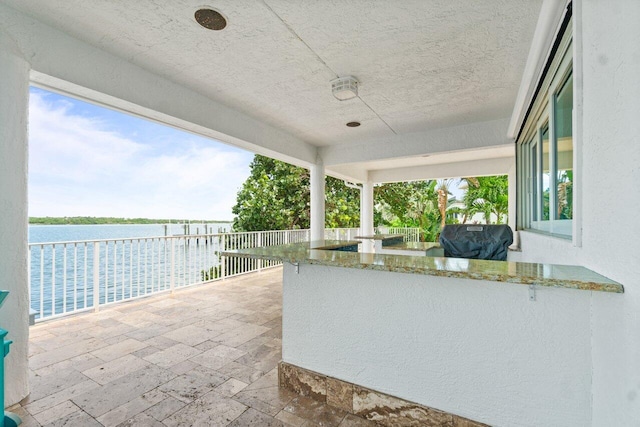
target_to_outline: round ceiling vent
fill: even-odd
[[[212,9],[205,8],[195,11],[195,20],[203,27],[212,30],[218,31],[223,29],[227,26],[227,21],[223,15],[219,12]]]
[[[345,125],[348,127],[357,127],[361,125],[361,123],[356,121],[351,121],[353,122],[349,122]]]

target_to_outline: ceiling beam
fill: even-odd
[[[321,147],[319,151],[325,165],[330,166],[335,165],[423,155],[481,148],[511,143],[514,141],[506,136],[509,118],[439,129],[431,130],[425,132],[397,135],[350,144]]]
[[[488,159],[420,166],[380,170],[369,171],[369,179],[375,183],[404,182],[411,181],[481,176],[500,175],[506,175],[515,163],[515,157],[505,157],[501,158]]]

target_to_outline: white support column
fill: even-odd
[[[373,182],[369,180],[363,183],[361,193],[361,208],[360,219],[361,233],[365,236],[374,234],[373,206],[374,202],[373,195]],[[362,246],[363,252],[374,252],[372,240],[364,240]]]
[[[7,338],[13,341],[5,361],[5,406],[16,403],[28,394],[28,349],[29,325],[28,258],[27,143],[27,133],[29,82],[29,65],[11,38],[0,30],[0,234],[2,241],[0,248],[0,288],[11,292],[0,310],[0,328],[10,331]]]
[[[310,241],[324,240],[325,216],[325,169],[323,163],[319,162],[310,168],[310,230],[311,232]]]

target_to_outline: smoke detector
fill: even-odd
[[[358,88],[359,82],[355,77],[351,76],[346,76],[344,77],[340,77],[336,79],[331,81],[332,92],[335,98],[342,101],[354,98],[358,96]]]

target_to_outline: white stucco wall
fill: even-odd
[[[0,289],[11,292],[0,311],[0,327],[9,331],[7,338],[14,341],[9,354],[5,360],[5,404],[10,405],[25,397],[28,392],[27,358],[28,354],[28,316],[27,223],[27,139],[28,77],[29,67],[15,43],[0,30],[0,243]]]
[[[591,305],[607,297],[604,293],[551,288],[538,289],[536,302],[529,301],[527,286],[484,281],[457,279],[302,264],[297,275],[292,266],[285,264],[283,303],[283,361],[442,410],[497,426],[587,426],[591,424]]]
[[[582,0],[574,2],[575,37],[574,70],[576,81],[575,117],[579,120],[574,134],[581,135],[576,140],[579,172],[582,200],[578,213],[582,225],[581,246],[568,241],[531,233],[520,233],[522,249],[521,258],[526,261],[551,262],[583,265],[625,285],[624,296],[605,295],[593,301],[592,309],[593,397],[593,426],[638,426],[640,422],[640,251],[637,244],[640,239],[640,223],[632,214],[640,210],[640,191],[636,188],[640,178],[640,46],[640,2],[633,0]]]
[[[637,246],[640,239],[640,222],[636,220],[626,221],[623,212],[640,212],[640,192],[636,186],[640,181],[640,43],[640,2],[633,0],[621,0],[606,2],[591,0],[582,2],[583,40],[583,132],[582,153],[584,185],[583,190],[583,243],[585,263],[624,284],[626,291],[624,300],[605,298],[594,305],[594,425],[637,426],[640,422],[640,251]]]

